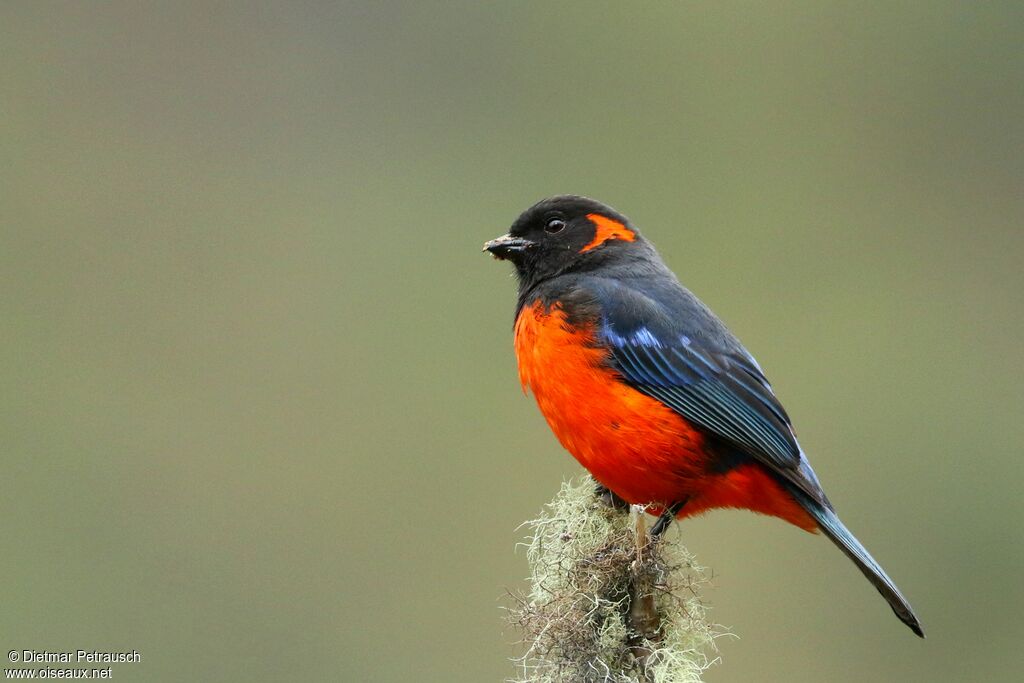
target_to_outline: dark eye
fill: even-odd
[[[551,218],[547,223],[544,228],[547,233],[554,234],[561,232],[566,227],[566,223],[564,220],[556,218]]]

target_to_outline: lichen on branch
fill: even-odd
[[[525,524],[532,531],[525,544],[530,570],[529,591],[517,597],[510,618],[521,631],[526,651],[517,661],[520,673],[513,683],[700,683],[702,672],[714,662],[716,627],[709,623],[698,591],[708,578],[683,547],[666,536],[656,543],[650,543],[641,506],[633,506],[627,510],[612,507],[595,493],[595,482],[591,478],[566,483],[538,518]]]

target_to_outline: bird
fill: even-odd
[[[617,500],[646,506],[658,519],[650,533],[657,540],[673,520],[720,508],[740,508],[779,518],[807,531],[823,533],[862,571],[902,622],[923,639],[924,629],[910,604],[876,560],[839,519],[801,447],[789,417],[757,361],[703,302],[681,284],[656,250],[627,217],[597,200],[577,195],[559,195],[542,200],[521,213],[506,234],[485,243],[484,251],[512,264],[519,284],[514,326],[514,346],[521,386],[533,394],[547,423],[564,448]]]

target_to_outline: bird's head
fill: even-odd
[[[514,264],[522,289],[566,272],[591,270],[628,255],[643,243],[639,232],[631,226],[628,219],[613,209],[593,199],[572,195],[559,195],[542,200],[522,213],[507,234],[486,243],[483,248],[499,259],[508,260]]]

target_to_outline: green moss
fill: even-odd
[[[564,484],[540,517],[525,524],[532,532],[526,543],[530,570],[529,589],[512,611],[512,618],[522,631],[526,652],[520,659],[519,683],[613,682],[618,683],[699,683],[703,671],[713,662],[715,629],[708,621],[698,591],[707,578],[686,550],[666,537],[658,544],[647,544],[641,507],[634,506],[628,512],[609,507],[594,494],[595,483],[588,478]]]

